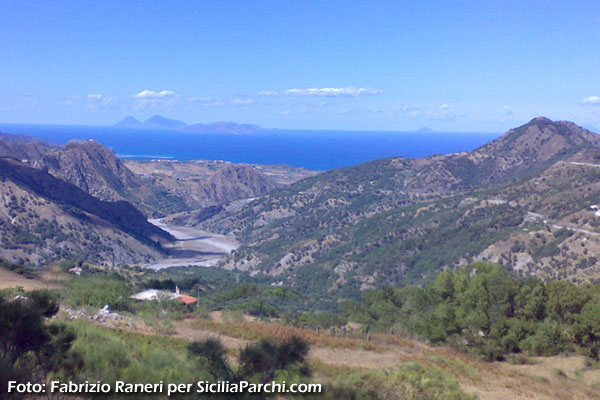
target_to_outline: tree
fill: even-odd
[[[582,309],[578,323],[575,324],[572,329],[574,333],[575,339],[579,344],[589,347],[589,353],[591,357],[598,359],[600,354],[600,301],[589,301]]]
[[[278,341],[271,339],[264,339],[257,343],[249,344],[240,352],[238,369],[234,370],[227,362],[225,349],[219,340],[213,339],[193,343],[188,346],[188,352],[194,357],[198,358],[200,365],[208,370],[215,379],[235,381],[250,380],[265,383],[272,381],[278,372],[283,371],[294,366],[300,376],[310,376],[310,371],[305,360],[309,350],[308,343],[295,336],[283,341]]]
[[[303,340],[295,336],[281,342],[277,342],[271,339],[264,339],[257,343],[247,345],[240,353],[240,363],[238,375],[244,378],[257,377],[260,382],[264,383],[272,381],[277,371],[286,369],[289,365],[297,363],[304,364],[300,370],[302,375],[309,376],[310,372],[305,362],[305,358],[308,354],[309,348],[308,344]]]
[[[201,364],[206,367],[205,369],[217,380],[231,380],[234,374],[226,360],[226,355],[227,351],[218,339],[208,339],[201,342],[193,342],[188,346],[188,350],[191,355],[198,358]]]
[[[570,324],[574,323],[586,302],[589,300],[589,296],[573,284],[565,281],[551,281],[546,287],[548,295],[547,306],[547,310],[550,317],[555,320],[562,323]]]
[[[55,324],[47,324],[45,319],[51,317],[57,313],[59,308],[58,303],[47,291],[28,292],[27,297],[21,296],[9,299],[6,294],[0,294],[0,392],[7,393],[7,384],[9,380],[45,382],[48,374],[53,373],[69,374],[75,371],[81,364],[81,360],[71,349],[75,336],[66,326]]]

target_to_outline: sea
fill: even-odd
[[[236,163],[269,164],[283,164],[315,170],[324,170],[350,166],[386,157],[398,156],[418,158],[436,154],[446,154],[472,150],[500,136],[500,133],[456,132],[402,132],[380,131],[330,131],[308,130],[273,130],[252,134],[203,134],[165,130],[129,129],[107,126],[42,125],[0,124],[0,132],[33,136],[59,144],[65,144],[72,140],[94,140],[110,148],[122,159],[153,160],[194,160],[198,159],[230,161]]]

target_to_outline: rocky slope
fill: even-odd
[[[98,143],[91,141],[71,142],[62,148],[44,156],[41,162],[42,167],[53,175],[74,184],[90,194],[103,200],[124,200],[130,192],[134,192],[143,186],[140,180],[130,171],[121,162],[109,149]]]
[[[157,161],[135,161],[129,160],[124,163],[133,173],[154,186],[159,187],[175,198],[181,198],[186,206],[185,210],[193,212],[198,209],[219,206],[232,201],[260,196],[276,188],[290,184],[306,177],[314,176],[317,172],[299,168],[288,167],[290,166],[237,164],[226,162],[201,160],[185,162]]]
[[[236,234],[244,245],[223,262],[224,267],[269,273],[300,289],[325,293],[335,290],[350,292],[379,285],[421,282],[433,276],[441,269],[465,263],[474,259],[492,259],[533,274],[549,276],[568,263],[581,261],[584,253],[575,249],[585,239],[590,243],[595,239],[575,230],[569,243],[564,243],[563,223],[578,213],[589,215],[589,205],[600,203],[600,166],[583,166],[571,163],[594,163],[600,153],[599,136],[568,122],[553,122],[545,118],[537,118],[520,127],[512,130],[496,140],[471,152],[418,159],[391,158],[324,173],[271,193],[245,205],[235,212],[215,213],[190,221],[201,228]],[[528,240],[520,256],[514,242],[524,235],[538,239],[535,243]],[[585,266],[597,263],[586,255]],[[573,278],[571,274],[561,273],[562,277]],[[594,279],[593,274],[580,279]],[[576,223],[564,229],[577,228]],[[544,259],[550,253],[554,260]],[[533,218],[531,213],[544,216]]]
[[[171,235],[149,223],[144,216],[130,204],[124,201],[110,202],[101,201],[68,182],[63,181],[39,169],[32,168],[16,160],[4,158],[0,160],[0,221],[2,237],[0,253],[2,258],[21,263],[43,264],[57,259],[68,258],[83,258],[98,262],[132,263],[152,260],[160,256],[162,249],[161,245],[174,239]]]
[[[0,133],[0,157],[11,157],[19,160],[28,161],[38,160],[46,154],[59,146],[37,138],[21,135],[14,135],[6,133]]]
[[[158,215],[165,213],[180,211],[185,207],[185,199],[171,195],[163,188],[155,186],[132,173],[109,149],[97,142],[89,140],[90,141],[74,141],[43,156],[36,166],[59,178],[72,183],[88,193],[102,200],[111,201],[126,200],[133,204],[147,215]]]
[[[218,162],[140,162],[130,161],[125,164],[114,155],[108,148],[94,141],[71,142],[62,148],[51,151],[43,156],[36,164],[53,175],[74,184],[94,196],[107,201],[125,200],[131,202],[148,216],[162,216],[177,212],[218,205],[235,200],[263,195],[280,185],[277,174],[268,174],[274,170],[266,167],[261,170],[255,166]],[[312,171],[288,168],[285,172],[283,167],[280,172],[289,178],[298,179],[304,176],[313,176]]]

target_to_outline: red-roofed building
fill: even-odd
[[[182,295],[174,299],[177,300],[182,301],[184,304],[189,305],[197,302],[199,300],[191,296],[186,295]]]

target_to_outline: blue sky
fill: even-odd
[[[157,114],[191,123],[221,121],[256,123],[269,128],[387,130],[412,130],[424,126],[443,131],[504,131],[539,115],[600,127],[600,2],[596,1],[290,1],[54,1],[0,0],[0,123],[110,124],[130,114],[141,120]]]

